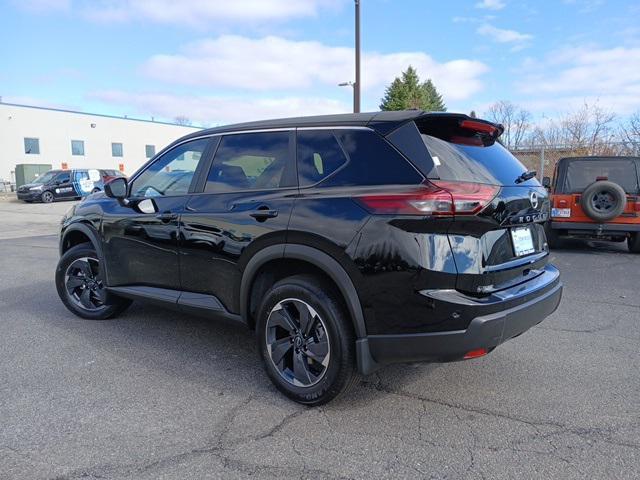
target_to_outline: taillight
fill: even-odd
[[[464,129],[468,129],[476,132],[485,133],[494,136],[499,131],[497,126],[488,123],[472,120],[464,120],[460,122],[460,127]]]
[[[428,215],[439,216],[473,215],[478,213],[488,205],[498,192],[499,187],[483,184],[434,180],[426,182],[419,188],[397,193],[359,196],[355,198],[371,213],[380,214]]]

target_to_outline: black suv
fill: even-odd
[[[188,312],[235,321],[254,330],[267,373],[279,390],[298,402],[316,405],[330,400],[352,384],[358,373],[367,374],[390,362],[462,360],[482,356],[543,320],[558,307],[562,290],[558,270],[551,265],[543,225],[550,209],[546,191],[497,140],[503,127],[459,114],[404,111],[355,114],[263,121],[204,130],[178,140],[154,157],[128,180],[119,177],[107,184],[105,190],[73,207],[63,219],[56,282],[60,297],[70,311],[86,319],[106,319],[123,311],[133,298],[147,300]]]

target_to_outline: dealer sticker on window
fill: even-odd
[[[554,217],[560,217],[567,218],[571,216],[571,209],[569,208],[552,208],[551,216]]]
[[[533,242],[532,234],[529,227],[525,227],[521,228],[514,228],[511,230],[512,240],[513,240],[514,252],[516,256],[522,256],[530,254],[535,252],[535,248]]]

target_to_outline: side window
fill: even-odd
[[[154,162],[133,182],[131,190],[133,196],[146,197],[181,195],[187,194],[197,167],[210,139],[198,139],[178,146],[164,154]]]
[[[65,183],[69,183],[70,181],[70,173],[68,172],[63,172],[59,174],[58,175],[55,180],[56,183],[61,183],[59,184]]]
[[[377,133],[366,130],[335,130],[334,133],[349,158],[349,162],[336,174],[327,179],[322,185],[327,186],[409,185],[419,184],[424,180],[414,167],[381,137]]]
[[[308,186],[319,182],[330,175],[347,162],[346,158],[343,151],[332,132],[327,130],[309,131],[303,131],[297,132],[297,153],[298,175],[300,186]]]
[[[222,138],[214,159],[213,164],[208,176],[205,191],[210,193],[249,190],[269,189],[281,187],[285,171],[290,160],[289,149],[290,132],[265,132],[263,133],[253,133],[228,135]]]

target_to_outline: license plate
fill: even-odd
[[[522,228],[515,228],[511,230],[511,234],[513,242],[514,250],[515,255],[519,257],[530,254],[535,252],[535,248],[533,242],[531,231],[529,227]]]
[[[558,217],[569,218],[571,215],[571,209],[569,208],[552,208],[551,216],[554,217]]]

